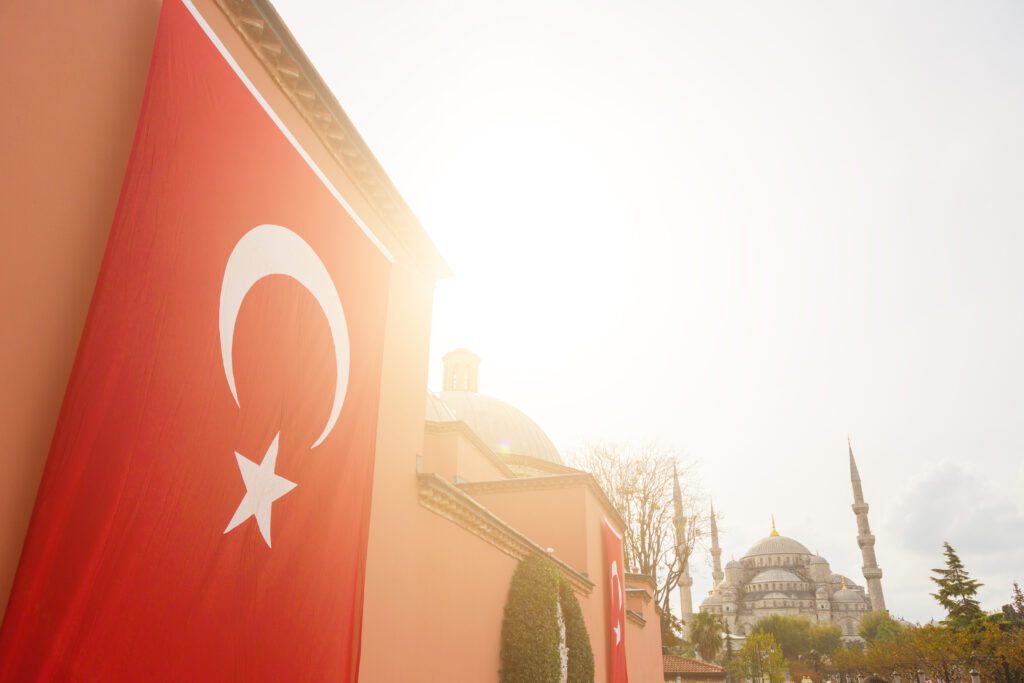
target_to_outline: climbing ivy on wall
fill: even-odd
[[[539,556],[529,556],[521,562],[512,577],[505,609],[502,630],[500,682],[505,683],[528,683],[569,681],[568,683],[593,682],[594,668],[593,655],[581,609],[570,586],[551,562]],[[568,648],[567,678],[563,678],[561,652],[561,628],[559,622],[559,604],[565,628],[565,644]]]

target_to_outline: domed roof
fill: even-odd
[[[787,570],[776,568],[772,568],[759,573],[748,582],[754,584],[774,582],[803,582],[802,578]]]
[[[554,445],[537,424],[521,411],[498,399],[471,391],[445,391],[438,396],[456,418],[464,422],[496,453],[530,456],[561,465],[563,461]]]
[[[832,602],[853,603],[864,603],[864,596],[859,592],[847,588],[835,592],[832,596]]]
[[[809,564],[814,565],[826,565],[829,563],[824,558],[819,555],[815,555],[811,560]]]
[[[833,573],[830,578],[831,583],[836,584],[843,584],[847,586],[857,586],[857,584],[848,577],[837,573]]]
[[[789,599],[789,596],[780,592],[771,592],[764,595],[762,599]]]
[[[725,569],[733,569],[742,568],[742,564],[738,561],[733,559],[726,564]]]
[[[702,606],[707,606],[718,605],[722,603],[722,598],[720,594],[716,593],[711,593],[702,601]]]
[[[451,422],[457,419],[452,411],[441,399],[437,394],[428,390],[427,392],[425,410],[425,417],[426,421],[435,422]]]
[[[780,535],[771,535],[756,542],[747,552],[745,557],[769,555],[811,555],[811,552],[802,544],[794,539]]]

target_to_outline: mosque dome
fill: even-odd
[[[756,542],[747,552],[745,557],[751,557],[765,555],[811,555],[811,552],[802,544],[794,539],[780,535],[771,535]]]
[[[738,560],[732,559],[726,565],[726,569],[742,569],[742,564]]]
[[[844,588],[834,593],[832,597],[832,602],[849,603],[864,603],[864,596],[860,592],[852,590],[848,588]]]
[[[427,419],[433,414],[441,416],[451,415],[445,420],[458,420],[463,422],[497,454],[529,456],[559,465],[564,464],[561,457],[551,440],[537,424],[523,412],[503,401],[477,392],[479,357],[466,349],[458,349],[444,355],[444,391],[435,397],[441,405],[433,407],[428,396]]]
[[[712,593],[703,600],[702,606],[706,606],[719,605],[722,603],[722,596],[717,593]]]
[[[427,393],[425,411],[425,419],[429,422],[448,422],[458,420],[452,411],[436,393],[428,391]]]
[[[498,399],[474,392],[460,391],[447,391],[440,394],[440,399],[456,418],[464,422],[494,451],[499,454],[522,455],[538,458],[557,464],[563,464],[561,457],[549,438],[534,421],[521,411]]]
[[[789,596],[783,593],[779,592],[771,592],[764,595],[762,599],[789,599]]]
[[[819,555],[815,555],[810,561],[809,565],[826,565],[829,563],[824,558]]]
[[[791,582],[798,582],[802,583],[804,580],[792,572],[784,569],[773,568],[760,572],[748,582],[752,585],[766,583]]]

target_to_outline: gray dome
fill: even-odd
[[[726,565],[726,569],[742,569],[742,564],[738,561],[732,558]]]
[[[857,591],[854,591],[847,588],[847,589],[837,591],[832,595],[832,602],[851,603],[863,603],[864,599],[863,595]]]
[[[809,564],[814,565],[826,565],[829,563],[824,558],[819,555],[812,558]]]
[[[471,391],[448,391],[440,393],[439,398],[457,419],[464,422],[494,451],[500,454],[529,456],[561,465],[563,461],[553,443],[534,421],[517,409],[498,399]]]
[[[428,391],[426,396],[425,415],[426,421],[435,422],[451,422],[457,419],[451,410],[435,393]]]
[[[702,606],[708,606],[719,605],[722,603],[722,599],[721,594],[713,593],[705,598],[702,603]]]
[[[755,584],[777,582],[803,582],[803,579],[792,572],[783,569],[773,568],[761,572],[749,581],[750,584]]]
[[[801,543],[791,538],[780,535],[764,537],[754,544],[747,552],[745,557],[769,555],[811,555],[811,552]]]

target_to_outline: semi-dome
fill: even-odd
[[[760,572],[749,581],[750,584],[755,584],[779,582],[803,582],[803,579],[798,576],[794,573],[783,569],[774,568]]]
[[[726,564],[726,569],[742,569],[742,564],[738,560],[732,559]]]
[[[465,391],[444,391],[438,397],[457,419],[465,422],[495,453],[530,456],[561,465],[563,461],[556,448],[549,438],[534,421],[521,411],[501,400],[475,392]]]
[[[790,596],[780,592],[771,592],[764,595],[762,599],[790,599]]]
[[[756,542],[747,552],[745,557],[769,555],[811,555],[811,552],[802,544],[794,539],[780,535],[771,535]]]
[[[824,558],[819,555],[815,555],[810,561],[809,565],[826,565],[829,563]]]

